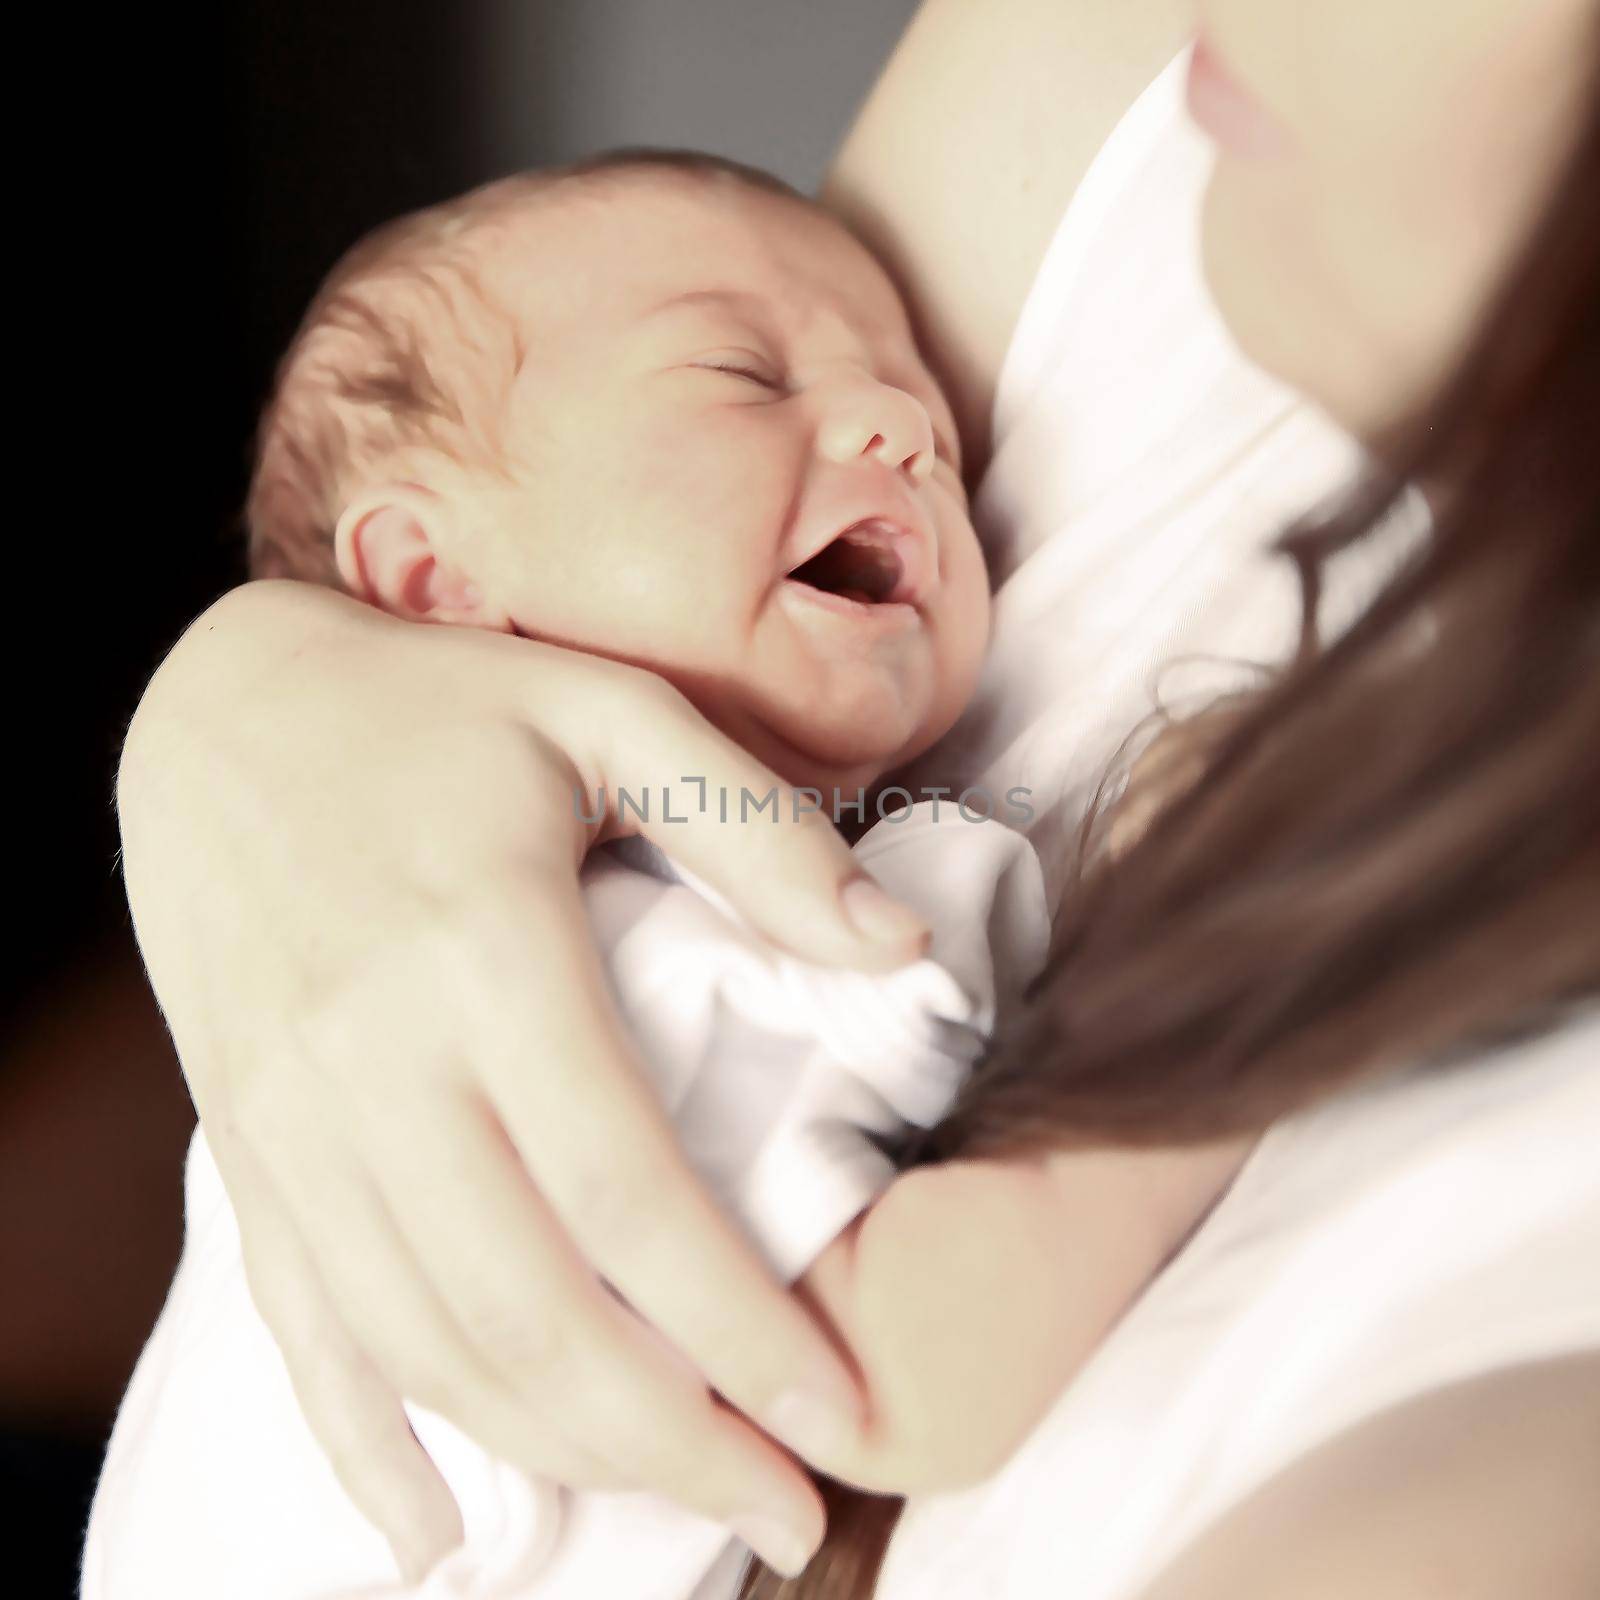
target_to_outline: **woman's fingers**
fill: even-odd
[[[589,945],[560,936],[580,910],[577,885],[548,884],[516,905],[502,896],[482,908],[470,941],[483,960],[473,971],[498,1007],[470,1003],[465,1009],[484,1020],[466,1046],[503,1125],[541,1193],[584,1258],[730,1402],[819,1468],[860,1431],[862,1406],[854,1373],[798,1300],[778,1284],[743,1231],[721,1210],[687,1160],[659,1097],[650,1091],[611,1005],[597,957]]]
[[[559,1412],[565,1429],[614,1472],[618,1484],[661,1492],[702,1515],[747,1529],[763,1522],[785,1534],[757,1535],[779,1565],[788,1566],[814,1549],[825,1529],[821,1501],[809,1481],[775,1445],[741,1419],[713,1402],[698,1371],[601,1284],[537,1191],[513,1145],[487,1105],[462,1095],[441,1094],[396,1114],[376,1130],[375,1167],[392,1183],[385,1197],[437,1293],[451,1306],[481,1365],[534,1416]],[[424,1137],[406,1125],[411,1112],[449,1163],[426,1182]]]
[[[739,745],[711,725],[678,690],[657,679],[626,686],[633,701],[649,696],[660,702],[653,715],[643,716],[635,703],[625,713],[566,730],[569,741],[583,740],[585,782],[603,791],[617,831],[641,832],[724,897],[756,928],[797,955],[826,964],[885,971],[914,959],[925,950],[930,932],[923,918],[884,893],[860,868],[833,822],[834,797],[817,798],[786,784]],[[594,816],[601,798],[597,793],[581,800]],[[854,805],[857,796],[845,793],[839,804]]]
[[[443,1495],[422,1508],[431,1548],[460,1542],[460,1520],[449,1491],[402,1416],[403,1438],[387,1416],[381,1449],[351,1430],[376,1417],[369,1402],[380,1394],[368,1373],[391,1394],[424,1405],[527,1474],[579,1488],[615,1489],[631,1481],[569,1435],[555,1415],[527,1415],[518,1396],[493,1381],[425,1277],[374,1186],[344,1165],[349,1148],[310,1126],[290,1140],[274,1139],[272,1157],[287,1179],[282,1186],[240,1141],[231,1141],[228,1165],[231,1183],[250,1170],[250,1228],[240,1230],[251,1293],[284,1357],[297,1393],[315,1396],[318,1442],[341,1451],[341,1481],[360,1479],[362,1506],[401,1507],[380,1525],[419,1513],[404,1491],[422,1489]]]
[[[245,1211],[252,1224],[242,1236],[245,1271],[252,1298],[283,1356],[291,1383],[308,1426],[352,1502],[388,1541],[403,1575],[414,1581],[463,1540],[464,1532],[459,1510],[446,1482],[412,1432],[400,1396],[351,1337],[333,1309],[310,1255],[287,1216],[266,1202],[257,1181],[257,1204]]]
[[[341,1328],[324,1336],[314,1349],[299,1348],[285,1356],[291,1382],[305,1418],[350,1499],[387,1540],[404,1577],[415,1582],[463,1540],[461,1516],[447,1485],[413,1432],[399,1394]]]
[[[314,1198],[316,1218],[336,1217],[338,1226],[306,1234],[319,1277],[337,1287],[330,1294],[340,1319],[396,1392],[443,1417],[525,1474],[582,1489],[613,1489],[632,1486],[628,1470],[616,1468],[574,1436],[567,1422],[571,1411],[556,1387],[534,1397],[535,1404],[504,1386],[486,1366],[416,1260],[377,1191],[359,1174],[326,1168],[314,1182],[304,1170],[298,1174],[298,1190]],[[548,1318],[527,1325],[522,1336],[531,1343],[547,1336]]]

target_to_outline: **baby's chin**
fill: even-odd
[[[929,748],[945,730],[943,721],[930,721],[927,707],[900,704],[871,711],[861,708],[852,716],[814,706],[798,710],[761,706],[749,708],[747,717],[761,731],[740,740],[791,785],[819,790],[826,798],[836,793],[847,803],[856,799],[858,790],[870,790],[875,782]],[[767,743],[765,751],[755,742],[758,737]]]
[[[792,787],[818,790],[827,802],[836,792],[846,804],[937,742],[955,719],[936,674],[860,669],[826,679],[817,674],[751,674],[735,680],[665,671],[710,721]]]

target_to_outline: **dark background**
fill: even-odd
[[[169,17],[94,11],[32,12],[10,42],[13,115],[7,206],[15,287],[7,297],[14,421],[5,458],[9,538],[4,805],[11,931],[0,986],[0,1501],[24,1541],[6,1552],[29,1597],[71,1594],[82,1526],[110,1417],[175,1266],[181,1235],[181,1162],[193,1114],[134,947],[116,868],[112,791],[118,745],[144,682],[188,621],[242,575],[238,526],[251,428],[276,359],[313,287],[343,248],[374,223],[504,172],[626,142],[688,145],[742,157],[811,188],[911,10],[912,0],[463,0],[456,4],[233,0]]]

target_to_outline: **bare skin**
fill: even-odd
[[[655,782],[714,759],[735,783],[764,777],[676,696],[618,676],[582,679],[566,661],[496,653],[522,643],[397,625],[349,602],[270,587],[224,600],[170,657],[135,721],[119,789],[133,907],[146,957],[206,1125],[259,1160],[221,1161],[253,1256],[255,1286],[318,1431],[354,1495],[416,1569],[460,1537],[449,1494],[405,1428],[399,1394],[427,1397],[493,1448],[478,1412],[486,1364],[519,1399],[563,1420],[611,1482],[658,1490],[718,1516],[740,1514],[756,1469],[765,1510],[810,1546],[820,1537],[820,1508],[803,1475],[740,1410],[825,1470],[888,1471],[850,1422],[850,1388],[836,1348],[762,1272],[665,1139],[596,982],[575,888],[583,846],[564,814],[570,773],[607,774],[622,752],[598,722],[657,730]],[[1055,221],[1115,118],[1179,46],[1193,19],[1179,0],[927,0],[839,157],[826,196],[895,269],[965,436],[974,479],[987,456],[986,419],[1011,328]],[[783,943],[820,959],[879,967],[914,954],[915,930],[884,920],[876,943],[849,921],[840,892],[853,873],[841,841],[802,829],[781,849],[746,850],[724,830],[690,843],[692,868]],[[481,1170],[480,1146],[423,1083],[458,1109],[491,1107],[486,1137],[517,1154],[496,1164],[504,1183],[465,1187],[459,1216],[405,1220],[393,1282],[371,1293],[316,1246],[362,1238],[352,1206],[284,1156],[308,1128],[344,1169],[389,1188],[428,1172]],[[438,1055],[416,1046],[448,1029],[403,981],[415,945],[448,971],[488,973],[493,1005],[444,996],[474,1020],[469,1046]],[[698,1370],[669,1369],[649,1345],[598,1327],[592,1263],[602,1267]],[[408,1328],[386,1353],[362,1336],[400,1293],[436,1294],[470,1338],[430,1343]],[[330,1083],[359,1096],[380,1070],[400,1110],[384,1147],[366,1145],[330,1108]],[[1296,1592],[1298,1574],[1258,1531],[1246,1544],[1233,1594]],[[450,735],[450,784],[425,762],[370,771],[394,728]],[[940,1194],[897,1184],[859,1227],[855,1246],[917,1229],[916,1207]],[[1250,298],[1226,276],[1252,259],[1217,203],[1210,251],[1220,300]],[[1474,1527],[1484,1572],[1513,1575],[1493,1593],[1519,1592],[1515,1528]],[[833,1401],[834,1432],[816,1437],[773,1403],[799,1384]],[[843,1327],[872,1301],[854,1302],[836,1254],[807,1288]],[[1559,1483],[1579,1483],[1585,1464],[1552,1420],[1529,1438]],[[621,1434],[594,1429],[582,1397],[615,1385],[635,1396]],[[1420,384],[1461,330],[1427,324],[1403,369]],[[1169,1240],[1181,1239],[1226,1181],[1219,1173],[1173,1204]],[[432,1266],[462,1237],[483,1241],[469,1286],[444,1281]],[[1491,1498],[1521,1467],[1466,1436]],[[1322,327],[1331,347],[1349,354],[1350,326],[1285,310],[1277,327]],[[1336,1546],[1338,1528],[1312,1508],[1296,1526],[1308,1549]],[[295,866],[294,892],[269,867],[252,816]],[[1280,364],[1315,394],[1317,352],[1296,348]],[[502,1091],[532,1055],[540,1094],[515,1104]],[[534,1321],[571,1328],[559,1347],[529,1348]],[[1367,228],[1356,183],[1343,190],[1351,239]],[[1394,8],[1314,8],[1378,26]],[[1407,1492],[1379,1452],[1368,1487]],[[1267,36],[1236,6],[1228,31],[1236,42]],[[1548,1378],[1577,1404],[1583,1373],[1563,1367]],[[1534,7],[1553,28],[1581,9],[1576,0]],[[660,1272],[645,1273],[633,1242],[644,1225]],[[1272,325],[1252,333],[1251,353],[1272,366]],[[216,910],[220,901],[259,909],[248,929]],[[575,1237],[573,1195],[600,1221]],[[1449,60],[1419,33],[1415,60]],[[1454,301],[1467,317],[1477,291],[1467,283]],[[1519,197],[1506,194],[1501,217],[1513,228]],[[1423,25],[1451,8],[1409,7]],[[1191,1593],[1180,1563],[1169,1592]],[[586,1383],[561,1382],[578,1360]],[[708,1382],[740,1409],[716,1406]]]
[[[1600,1356],[1585,1354],[1522,1365],[1431,1392],[1365,1420],[1302,1458],[1222,1519],[1147,1590],[1140,1600],[1272,1600],[1289,1593],[1299,1600],[1339,1600],[1355,1594],[1377,1600],[1501,1600],[1512,1595],[1551,1600],[1586,1600],[1600,1590],[1600,1524],[1591,1513],[1600,1481]]]

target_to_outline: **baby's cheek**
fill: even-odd
[[[939,620],[941,640],[941,666],[948,696],[955,702],[957,712],[965,706],[977,684],[987,650],[992,624],[993,600],[984,563],[974,537],[953,553],[947,576],[945,603]]]

